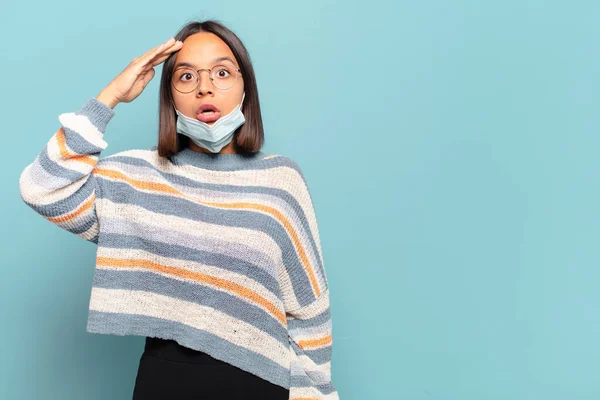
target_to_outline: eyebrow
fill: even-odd
[[[223,57],[218,57],[212,60],[213,65],[214,64],[218,62],[227,60],[231,61],[231,63],[235,65],[235,62],[228,56],[221,56]],[[187,67],[196,68],[196,66],[190,63],[186,62],[178,62],[173,68],[175,69],[182,66]]]

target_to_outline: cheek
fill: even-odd
[[[177,93],[172,90],[171,94],[173,101],[177,107],[178,109],[181,104],[181,102],[179,97]]]
[[[175,103],[175,107],[180,111],[185,113],[189,115],[193,112],[193,104],[188,101],[183,95],[177,92],[176,93],[172,93],[173,101]]]

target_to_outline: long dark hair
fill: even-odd
[[[228,45],[239,64],[244,84],[245,94],[242,109],[246,122],[237,129],[233,138],[235,151],[239,153],[254,153],[260,150],[264,142],[264,133],[257,87],[254,70],[247,49],[236,34],[219,22],[214,20],[188,22],[175,36],[175,40],[185,40],[188,36],[200,32],[209,32],[215,34]],[[173,99],[171,91],[171,78],[175,63],[176,53],[173,53],[164,61],[160,84],[159,111],[158,154],[163,157],[170,157],[189,146],[189,137],[177,133],[176,128],[177,115],[172,106]]]

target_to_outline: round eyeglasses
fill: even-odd
[[[174,88],[181,93],[189,93],[197,89],[200,81],[199,76],[200,71],[205,70],[209,71],[209,76],[210,80],[215,87],[219,89],[224,90],[231,88],[236,82],[239,74],[241,76],[241,70],[231,65],[221,64],[223,65],[217,65],[212,68],[204,68],[196,70],[188,67],[182,67],[178,68],[173,72],[171,81]]]

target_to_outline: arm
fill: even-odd
[[[284,287],[284,296],[290,344],[291,370],[290,399],[316,399],[339,400],[338,392],[332,383],[331,374],[332,346],[332,324],[328,282],[324,267],[317,222],[310,193],[303,175],[297,164],[293,163],[300,179],[295,187],[295,197],[299,204],[298,214],[300,225],[295,229],[297,238],[296,246],[297,268],[290,272],[290,287]]]
[[[103,139],[106,126],[114,114],[112,107],[114,103],[106,99],[105,94],[101,93],[98,98],[90,97],[78,111],[61,114],[58,118],[61,125],[32,163],[26,166],[19,178],[20,193],[24,202],[44,218],[90,242],[97,243],[99,228],[96,212],[95,198],[99,187],[93,172],[101,152],[108,146]]]

